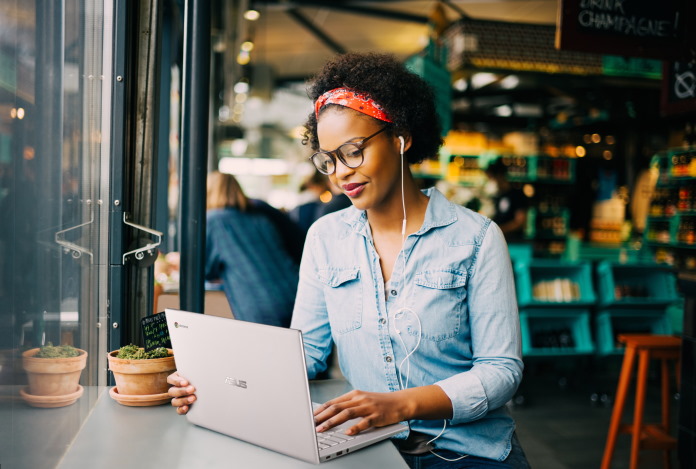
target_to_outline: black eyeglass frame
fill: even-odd
[[[389,125],[385,125],[378,131],[356,142],[348,141],[342,144],[336,149],[332,151],[319,151],[312,154],[309,159],[318,171],[326,175],[330,175],[334,173],[336,169],[336,159],[340,160],[346,167],[353,169],[360,167],[364,162],[364,158],[363,147],[367,141],[389,128]],[[354,146],[358,149],[360,156],[360,160],[358,164],[351,166],[345,159],[340,149],[345,146],[350,145]],[[333,169],[328,172],[323,171],[315,161],[315,157],[323,154],[329,156],[333,164]]]

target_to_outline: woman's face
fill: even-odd
[[[401,167],[398,138],[392,136],[387,132],[383,132],[368,140],[362,148],[364,160],[361,166],[351,169],[336,158],[336,171],[328,178],[348,196],[355,207],[362,210],[388,209],[394,199],[400,200],[400,173]],[[388,124],[346,108],[331,108],[326,110],[318,117],[317,132],[320,148],[326,151],[334,151],[342,144],[353,141],[358,141],[375,133]]]

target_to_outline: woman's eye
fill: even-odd
[[[355,146],[351,145],[342,149],[343,154],[346,158],[350,158],[359,157],[361,153],[359,148]]]

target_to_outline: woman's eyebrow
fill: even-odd
[[[320,145],[319,150],[329,152],[337,150],[341,146],[347,143],[351,143],[355,140],[363,140],[367,137],[360,136],[356,136],[349,139],[345,141],[339,145],[333,150],[327,150],[323,148]]]

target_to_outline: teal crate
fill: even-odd
[[[599,311],[595,319],[595,326],[598,355],[623,354],[623,346],[617,342],[618,335],[627,333],[638,334],[663,334],[668,335],[673,333],[667,309],[657,310],[612,309]]]
[[[608,246],[595,243],[589,243],[581,242],[578,246],[578,250],[576,259],[583,261],[598,261],[609,260],[622,263],[638,262],[645,254],[635,247],[626,244],[619,247],[613,246]]]
[[[555,307],[562,306],[569,307],[589,306],[595,304],[596,298],[592,282],[592,269],[590,263],[555,260],[543,260],[535,259],[528,263],[518,263],[514,266],[518,304],[521,308],[526,307],[548,306]]]
[[[594,346],[591,335],[590,322],[590,312],[586,310],[568,310],[531,309],[520,312],[520,320],[522,340],[522,349],[524,357],[535,356],[583,355],[594,353]]]
[[[528,263],[532,260],[533,254],[533,245],[526,243],[509,243],[508,246],[508,250],[513,264],[522,263]]]
[[[596,280],[598,301],[599,307],[616,306],[629,306],[637,308],[646,308],[665,307],[680,300],[676,285],[676,273],[667,266],[653,263],[628,263],[624,264],[610,261],[599,261],[596,270],[597,275]]]

